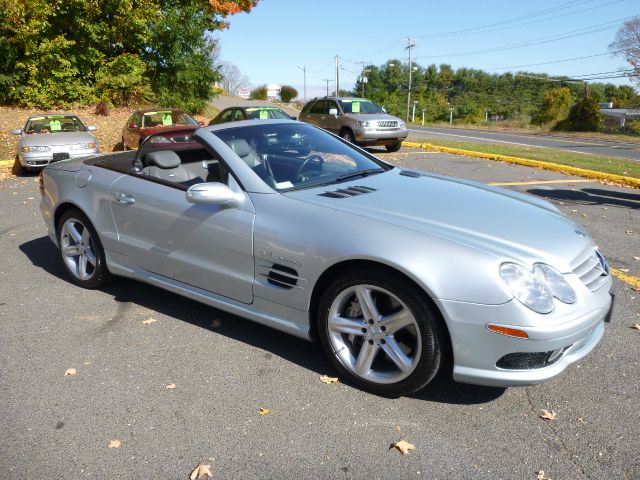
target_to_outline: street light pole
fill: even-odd
[[[307,98],[306,81],[306,66],[299,65],[296,67],[300,69],[303,71],[304,87],[304,100],[306,103]]]

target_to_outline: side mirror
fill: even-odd
[[[87,130],[90,131],[94,131],[98,128],[95,126],[87,126]]]
[[[196,204],[212,204],[232,207],[238,204],[241,201],[239,195],[232,191],[227,185],[216,182],[210,182],[192,185],[186,192],[186,198],[188,202]]]
[[[11,132],[12,135],[21,135],[22,133],[22,129],[13,129]]]
[[[335,108],[330,108],[329,111],[329,115],[332,115],[337,116],[338,114],[338,110]]]
[[[381,107],[382,111],[386,113],[387,113],[386,109],[383,107]]]
[[[134,129],[138,128],[137,124],[133,123],[129,123],[128,126],[129,128]]]

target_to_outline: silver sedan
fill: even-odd
[[[49,163],[71,158],[75,158],[94,154],[99,152],[99,145],[97,140],[90,132],[95,130],[96,126],[85,126],[81,120],[75,115],[52,114],[43,114],[29,117],[22,129],[13,129],[12,134],[21,136],[17,145],[16,166],[21,170],[40,170]]]
[[[41,210],[49,232],[72,281],[85,288],[99,288],[115,276],[131,277],[308,340],[318,339],[340,376],[361,388],[383,395],[401,395],[425,387],[440,373],[462,382],[501,386],[536,384],[557,376],[571,364],[588,354],[602,338],[613,304],[612,280],[606,260],[586,232],[548,203],[538,198],[468,181],[394,167],[338,137],[313,126],[283,119],[232,123],[148,138],[137,151],[50,164],[43,172]]]

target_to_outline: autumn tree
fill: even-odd
[[[577,101],[571,108],[566,122],[561,122],[560,127],[566,129],[577,131],[597,131],[603,125],[603,117],[598,104],[598,97],[592,92],[590,93],[584,92]]]
[[[568,116],[572,103],[572,97],[571,90],[566,87],[561,87],[549,90],[542,99],[542,103],[540,109],[534,117],[534,123],[545,125],[553,126]]]
[[[613,54],[623,56],[631,67],[632,71],[629,76],[634,77],[640,84],[640,16],[637,16],[623,23],[616,33],[615,40],[608,46]]]
[[[292,101],[298,95],[298,91],[293,87],[288,85],[282,85],[280,91],[280,97],[282,101],[283,102],[288,103]]]
[[[267,100],[267,97],[268,89],[266,85],[262,85],[257,87],[250,92],[250,97],[251,99],[260,100]]]
[[[168,106],[182,107],[192,111],[200,109],[210,96],[212,85],[219,77],[210,60],[215,46],[208,33],[228,27],[228,16],[241,11],[249,12],[258,0],[97,0],[90,2],[83,0],[67,0],[58,3],[47,0],[12,1],[0,0],[0,102],[25,104],[30,106],[49,107],[107,101],[119,104],[146,98]]]

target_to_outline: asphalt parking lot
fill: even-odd
[[[34,176],[0,181],[0,201],[3,206],[0,229],[0,408],[3,433],[0,437],[0,477],[4,479],[33,478],[186,478],[199,463],[210,464],[214,479],[254,478],[293,479],[344,478],[537,479],[541,470],[549,479],[640,479],[640,331],[629,328],[640,321],[640,293],[621,282],[613,319],[597,349],[555,381],[534,387],[497,389],[443,382],[428,390],[400,399],[380,398],[345,385],[320,383],[320,375],[335,375],[319,347],[141,283],[122,279],[98,291],[81,290],[68,281],[38,211],[39,195]],[[381,157],[403,166],[492,183],[547,198],[588,230],[614,267],[635,278],[640,274],[640,217],[640,191],[534,169],[484,160],[404,149],[396,155],[375,150]],[[388,447],[402,438],[416,445],[416,450],[404,456]],[[542,408],[557,412],[555,421],[539,418]],[[107,447],[113,439],[122,442],[119,448]],[[64,375],[72,367],[77,375]]]

